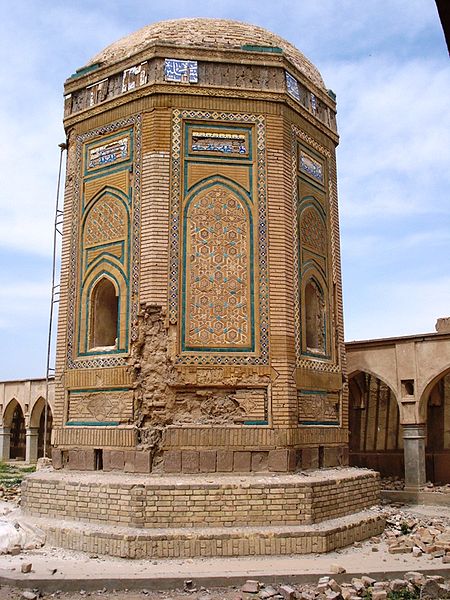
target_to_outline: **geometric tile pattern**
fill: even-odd
[[[316,209],[312,207],[308,207],[302,211],[300,222],[300,233],[302,246],[308,246],[326,258],[327,244],[327,238],[325,225],[319,215]]]
[[[257,205],[254,213],[255,249],[253,261],[255,269],[255,288],[254,292],[258,299],[258,312],[255,316],[255,348],[259,348],[259,352],[251,353],[201,352],[181,353],[175,358],[178,364],[221,364],[225,365],[242,364],[269,364],[269,316],[267,223],[265,121],[264,116],[244,113],[231,113],[212,111],[182,110],[174,109],[173,114],[171,163],[170,218],[169,279],[169,318],[171,323],[179,324],[180,295],[181,241],[180,237],[181,225],[182,172],[183,162],[182,148],[183,140],[183,124],[184,120],[241,124],[253,124],[255,128],[256,146],[256,196],[254,200]]]
[[[187,215],[187,243],[186,286],[187,303],[184,348],[209,347],[215,348],[248,347],[251,341],[251,308],[248,295],[249,289],[249,261],[250,257],[249,222],[247,211],[242,201],[225,186],[217,184],[202,191],[192,200]]]
[[[86,220],[84,231],[85,241],[85,245],[95,245],[122,238],[126,235],[127,221],[127,213],[122,203],[118,200],[110,196],[106,196],[97,202],[90,212]]]

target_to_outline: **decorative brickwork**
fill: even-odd
[[[173,472],[220,472],[224,470],[295,470],[303,462],[313,464],[322,445],[323,465],[346,464],[346,387],[342,384],[343,358],[334,149],[337,141],[333,119],[335,103],[314,67],[290,44],[261,29],[228,21],[195,19],[156,24],[117,44],[118,55],[106,50],[102,64],[91,63],[66,81],[65,124],[69,134],[68,167],[56,396],[55,443],[68,460],[61,463],[69,469],[93,464],[92,451],[104,452],[106,469],[127,467],[121,452],[148,452],[148,469],[167,468]],[[199,42],[205,26],[209,32],[208,42]],[[154,41],[164,36],[164,50]]]
[[[69,403],[68,418],[69,422],[76,421],[80,421],[88,424],[91,422],[108,422],[112,421],[117,422],[126,422],[131,420],[133,415],[133,394],[131,390],[109,390],[97,392],[92,390],[79,390],[75,391],[71,391],[69,395]]]
[[[127,233],[127,214],[121,202],[107,194],[97,203],[87,217],[84,229],[85,243],[86,246],[92,246],[118,239],[124,239]]]
[[[248,211],[241,199],[223,186],[215,185],[202,191],[193,199],[186,215],[188,230],[186,234],[187,253],[186,276],[186,329],[183,342],[184,347],[190,349],[210,347],[227,349],[236,348],[251,349],[252,335],[252,309],[250,295],[250,277],[252,249],[250,239],[251,235]]]
[[[327,252],[327,237],[326,228],[316,209],[309,207],[302,212],[300,223],[300,243],[319,253],[321,256],[325,257]]]
[[[50,519],[35,519],[36,524],[46,533],[46,542],[53,546],[59,546],[88,553],[103,554],[124,558],[172,558],[262,556],[287,555],[331,552],[382,533],[386,524],[383,518],[370,512],[359,512],[353,516],[330,521],[320,527],[302,525],[298,526],[278,527],[271,526],[254,528],[212,528],[207,531],[194,529],[184,530],[176,530],[160,533],[133,528],[127,528],[119,534],[114,526],[77,525],[72,528],[67,521],[58,526]]]
[[[117,556],[189,557],[327,551],[381,532],[382,519],[365,510],[378,501],[379,483],[375,473],[348,469],[348,440],[336,180],[334,149],[337,143],[334,99],[327,91],[316,68],[288,42],[260,28],[225,20],[187,19],[152,25],[112,45],[65,82],[65,127],[69,134],[55,395],[54,472],[37,472],[25,481],[22,499],[24,511],[38,518],[51,543]]]
[[[174,111],[172,144],[171,228],[169,305],[171,322],[180,324],[180,304],[181,310],[182,348],[176,362],[191,364],[267,364],[269,356],[267,234],[265,148],[265,125],[263,117],[245,114],[212,113],[193,111]],[[256,161],[249,155],[246,163],[252,177],[256,177],[256,193],[236,192],[240,188],[227,179],[215,178],[205,180],[206,191],[201,188],[199,194],[190,199],[188,188],[184,192],[189,203],[184,206],[180,199],[183,194],[181,174],[189,158],[184,156],[182,149],[184,121],[196,120],[195,129],[200,128],[211,121],[216,127],[222,122],[227,123],[228,130],[239,131],[239,126],[250,134],[249,124],[254,124],[256,141]],[[196,286],[205,298],[206,289],[199,289],[202,284],[213,288],[211,278],[218,278],[214,293],[221,295],[222,309],[235,316],[227,322],[217,318],[220,314],[217,299],[202,308],[200,294],[191,299],[192,308],[185,304],[186,292],[182,287],[182,298],[180,303],[180,267],[183,282],[187,279]],[[195,252],[189,252],[186,243],[191,244],[197,238],[202,239],[201,245],[205,254],[215,265],[212,271],[204,271],[198,281],[189,280],[192,267],[202,261],[200,247],[194,248]],[[209,234],[218,246],[207,253],[207,238],[201,238],[202,233],[193,231],[191,211],[202,215],[203,235]],[[189,320],[196,314],[214,318],[207,332],[202,325],[202,341]],[[227,203],[227,223],[218,220],[224,208],[214,204],[220,201],[221,194]],[[190,346],[184,342],[187,336],[196,336],[195,354],[190,352]],[[223,225],[220,234],[227,246],[219,247],[217,240],[219,222]],[[245,357],[240,357],[236,351],[236,342],[247,351]],[[200,205],[211,193],[215,199],[206,206]],[[211,341],[215,336],[221,338],[224,343],[214,345]],[[250,313],[254,306],[259,306],[259,313],[253,317]],[[180,256],[184,251],[184,263],[180,266]],[[190,134],[184,128],[184,136]],[[217,262],[222,257],[222,266]],[[237,299],[243,293],[245,298]]]
[[[70,280],[67,334],[67,368],[72,369],[119,366],[126,364],[126,359],[119,355],[128,350],[129,339],[135,339],[138,302],[140,247],[140,151],[141,145],[140,116],[125,119],[78,136],[76,143],[77,172],[73,194],[70,266]],[[87,352],[89,290],[95,277],[95,271],[88,269],[84,258],[81,274],[79,264],[80,258],[79,235],[80,227],[83,232],[83,240],[91,249],[94,239],[97,248],[114,235],[123,232],[125,223],[130,218],[124,214],[132,200],[122,191],[114,188],[106,194],[101,191],[96,204],[92,199],[88,207],[84,191],[83,178],[103,177],[103,189],[107,191],[110,180],[110,169],[118,159],[122,169],[133,165],[134,178],[132,206],[133,214],[124,249],[129,243],[131,256],[129,268],[125,262],[125,254],[120,253],[118,259],[122,259],[125,269],[107,266],[106,271],[116,278],[120,293],[122,317],[118,348],[104,357],[97,356],[81,359]],[[98,255],[88,255],[89,261],[97,261],[99,274],[105,272],[105,256],[109,254],[106,247]],[[115,134],[131,126],[133,130],[134,149],[133,159],[129,150],[131,142],[131,131],[124,150],[123,136]],[[91,141],[99,137],[103,139],[108,135],[117,141],[120,150]],[[82,309],[77,317],[76,313],[77,305]],[[90,170],[95,167],[95,175],[90,175]]]

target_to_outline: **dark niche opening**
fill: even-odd
[[[113,283],[108,278],[102,278],[93,289],[91,297],[91,312],[90,342],[89,344],[90,348],[107,347],[112,347],[116,346],[117,340],[118,318],[118,297]]]

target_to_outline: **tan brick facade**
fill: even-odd
[[[53,472],[32,474],[23,485],[22,506],[46,532],[48,542],[75,549],[128,557],[228,556],[325,552],[381,532],[384,521],[367,509],[378,501],[379,481],[374,473],[343,468],[348,464],[348,407],[343,333],[335,150],[337,143],[334,94],[327,90],[318,71],[292,44],[256,26],[215,19],[186,19],[153,24],[110,46],[65,82],[64,125],[69,136],[56,377]]]
[[[335,158],[337,140],[334,99],[311,63],[288,42],[259,28],[230,21],[190,19],[153,25],[110,47],[66,81],[65,125],[69,135],[55,405],[55,444],[64,455],[59,464],[93,464],[90,457],[77,460],[71,448],[104,452],[107,465],[110,451],[151,451],[152,459],[179,450],[182,472],[222,471],[216,453],[223,449],[231,451],[231,469],[244,472],[268,467],[277,448],[291,451],[286,468],[302,467],[301,451],[315,446],[320,467],[345,463],[348,437],[347,394],[342,329],[342,310]],[[114,286],[117,307],[105,310],[115,329],[98,348],[97,288],[103,283]],[[158,47],[159,36],[174,42],[172,47]],[[202,30],[209,31],[208,42],[196,43]],[[306,210],[309,225],[306,231],[302,214]],[[320,252],[312,252],[313,246],[319,238]],[[190,454],[201,449],[211,454]]]

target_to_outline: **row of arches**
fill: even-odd
[[[53,421],[53,417],[50,405],[48,405],[47,412],[47,431],[45,431],[45,399],[39,398],[33,408],[29,421],[29,427],[27,428],[24,414],[21,405],[16,399],[12,399],[6,407],[3,417],[3,436],[9,436],[8,443],[3,445],[3,460],[21,460],[25,461],[28,458],[36,459],[44,456],[44,440],[46,437],[46,446],[49,450],[51,443],[51,434]],[[33,444],[33,448],[27,447],[27,443],[29,445]]]
[[[189,283],[190,297],[185,289],[182,297],[190,299],[188,315],[199,313],[199,317],[204,317],[202,300],[212,293],[228,300],[230,286],[234,295],[240,291],[233,288],[234,280],[224,276],[227,264],[232,263],[229,271],[238,273],[238,284],[246,291],[251,264],[252,248],[252,217],[243,199],[243,193],[237,193],[230,183],[212,178],[196,188],[185,208],[185,221],[196,223],[187,230],[191,252],[190,260],[184,259],[184,271],[193,272],[192,281],[187,277],[185,285]],[[101,243],[103,249],[87,255],[85,267],[90,279],[95,273],[94,279],[84,283],[81,306],[85,308],[81,323],[85,322],[84,336],[80,333],[80,352],[119,350],[121,345],[119,324],[123,301],[123,287],[113,276],[113,264],[118,267],[118,258],[111,255],[111,247],[103,248],[106,242],[127,236],[128,220],[126,203],[117,190],[107,188],[92,202],[85,218],[83,238],[85,247],[92,249]],[[325,356],[329,351],[327,313],[327,265],[328,259],[326,214],[319,201],[311,196],[303,197],[299,213],[299,231],[301,258],[302,354]],[[210,335],[202,324],[204,318],[199,318],[185,327],[186,346],[226,346],[233,345],[228,337],[234,334],[233,325],[241,333],[239,315],[230,302],[225,302],[227,308],[223,309],[217,324],[229,325],[225,333]],[[225,264],[214,265],[212,257],[216,258],[213,246],[209,250],[206,238],[211,237],[217,242],[218,230],[211,236],[210,231],[214,226],[214,219],[199,223],[194,218],[197,208],[203,219],[214,194],[220,195],[221,206],[225,204],[230,223],[220,223],[221,244],[227,249],[227,244],[231,244]],[[113,232],[99,229],[98,223],[108,222],[116,212],[120,216],[114,220],[119,224]],[[243,252],[232,254],[241,236],[243,239]],[[199,238],[200,252],[192,241],[196,234]],[[249,341],[243,333],[242,346],[247,348]],[[209,283],[213,274],[223,280]],[[242,313],[247,307],[245,302],[238,302]],[[242,319],[245,325],[248,316],[243,314]],[[95,256],[91,263],[89,256]],[[233,230],[237,227],[239,235]]]
[[[385,382],[375,375],[364,371],[352,373],[349,379],[349,422],[350,436],[349,445],[351,465],[367,467],[380,471],[382,477],[393,476],[403,477],[405,468],[403,431],[398,402],[394,390]],[[425,459],[427,480],[437,484],[450,483],[450,374],[443,373],[433,386],[428,394],[426,410],[421,411],[426,416]]]

